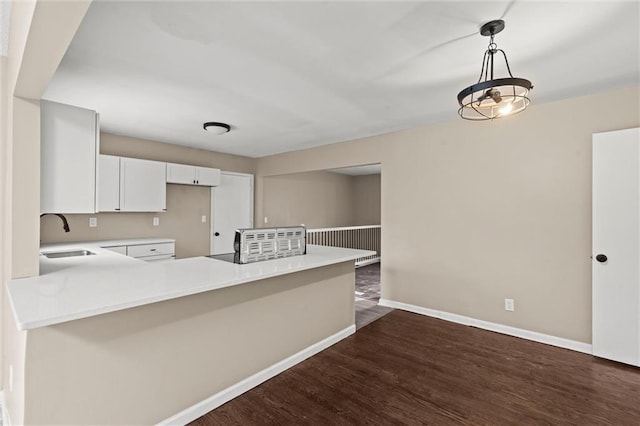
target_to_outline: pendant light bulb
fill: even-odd
[[[501,116],[508,115],[513,109],[513,104],[511,103],[509,103],[503,107],[499,109],[499,113]]]

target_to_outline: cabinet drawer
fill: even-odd
[[[159,243],[155,244],[138,245],[128,246],[127,251],[127,255],[131,257],[137,258],[142,257],[160,255],[173,255],[175,252],[175,243]]]

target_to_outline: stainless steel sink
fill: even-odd
[[[61,258],[71,257],[86,256],[93,255],[97,254],[88,250],[68,250],[66,251],[59,251],[41,252],[41,254],[48,258]]]

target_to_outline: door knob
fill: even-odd
[[[214,235],[214,236],[218,236],[221,234],[219,232],[215,232]]]
[[[606,255],[602,254],[598,254],[597,256],[596,254],[596,260],[601,263],[603,263],[607,261],[608,259]]]

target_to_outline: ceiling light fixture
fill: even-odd
[[[208,132],[214,135],[221,135],[229,132],[231,128],[228,124],[223,123],[219,122],[207,122],[203,124],[203,129]]]
[[[490,42],[484,56],[480,75],[478,82],[462,90],[457,96],[460,107],[458,113],[463,119],[474,120],[490,120],[515,114],[526,109],[530,102],[528,95],[533,86],[529,80],[513,77],[505,52],[494,43],[494,36],[504,30],[505,24],[503,20],[494,20],[482,25],[480,31],[481,35],[490,37]],[[503,55],[509,77],[494,79],[494,55],[499,52]]]

